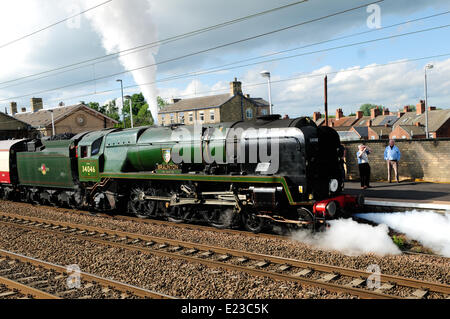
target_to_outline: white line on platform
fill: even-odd
[[[441,204],[429,203],[413,203],[409,202],[391,201],[368,200],[365,200],[365,205],[374,206],[392,207],[413,208],[425,209],[440,210],[446,210],[450,211],[450,205]]]

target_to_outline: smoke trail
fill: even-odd
[[[450,257],[450,214],[443,215],[432,212],[428,212],[410,211],[412,212],[400,213],[381,213],[359,214],[358,217],[380,224],[384,224],[399,232],[403,233],[412,239],[416,240],[425,246],[432,249],[433,251],[446,257]]]
[[[93,11],[86,14],[86,16],[91,22],[96,32],[100,34],[103,45],[107,53],[111,53],[124,50],[144,44],[157,41],[157,32],[156,27],[152,20],[149,1],[144,0],[140,1],[114,0],[114,1]],[[119,59],[126,70],[134,69],[146,65],[155,64],[155,56],[160,48],[156,46],[149,49],[143,50],[139,52],[122,56]],[[140,88],[149,105],[155,123],[157,123],[157,90],[155,85],[147,85]],[[156,65],[142,70],[133,71],[132,75],[136,83],[153,83],[156,79]],[[85,7],[93,6],[91,0],[83,0]]]
[[[350,219],[342,219],[330,221],[330,228],[321,233],[312,234],[306,231],[298,231],[293,235],[293,239],[321,249],[339,251],[347,255],[353,256],[371,253],[382,256],[390,254],[398,254],[401,252],[388,235],[389,228],[385,225],[373,226],[365,224],[360,224]]]

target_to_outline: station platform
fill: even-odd
[[[443,212],[447,211],[450,212],[450,184],[444,184],[421,182],[410,182],[407,181],[399,183],[375,182],[371,183],[371,187],[365,190],[361,189],[360,182],[345,182],[345,194],[356,195],[363,194],[365,198],[365,203],[367,210],[387,211],[418,210],[433,210]]]

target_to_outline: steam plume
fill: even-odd
[[[400,213],[381,213],[359,214],[358,217],[380,224],[384,224],[406,235],[410,238],[416,240],[425,246],[430,248],[435,252],[440,254],[446,257],[450,257],[450,213],[443,215],[432,212],[428,212],[410,211],[412,212]]]
[[[385,225],[373,226],[365,224],[360,224],[350,219],[342,219],[330,221],[330,228],[324,232],[313,234],[306,231],[298,231],[293,235],[293,239],[321,249],[339,251],[347,255],[353,256],[371,253],[382,256],[392,254],[399,254],[400,250],[392,241],[388,234],[389,228]]]
[[[100,34],[103,45],[107,53],[111,53],[124,50],[141,45],[157,41],[157,31],[152,19],[150,12],[150,2],[143,0],[139,1],[115,0],[114,1],[93,11],[86,14],[86,16],[91,22],[96,32]],[[155,56],[160,48],[156,46],[149,49],[144,50],[131,54],[126,54],[118,59],[126,70],[134,69],[142,66],[155,64]],[[157,123],[157,90],[155,85],[147,85],[139,87],[147,101],[155,123]],[[152,83],[156,80],[156,66],[152,66],[144,69],[133,71],[132,76],[137,84]],[[88,0],[84,0],[85,7],[92,6],[92,2]]]

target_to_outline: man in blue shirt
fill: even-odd
[[[388,174],[388,180],[390,184],[391,182],[391,168],[394,168],[395,175],[397,183],[399,183],[398,170],[398,163],[401,157],[401,153],[398,147],[396,146],[395,145],[395,141],[391,139],[389,142],[389,144],[386,148],[384,154],[384,158],[387,162]]]

